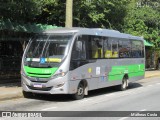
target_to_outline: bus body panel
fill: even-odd
[[[82,80],[87,80],[88,84],[88,89],[91,90],[105,87],[112,86],[116,85],[121,84],[123,78],[125,74],[127,74],[129,78],[129,82],[133,82],[140,79],[144,78],[145,68],[145,66],[143,62],[145,60],[142,58],[140,58],[136,60],[134,59],[127,59],[123,60],[111,59],[104,60],[106,59],[99,60],[94,63],[85,64],[84,66],[79,67],[71,72],[71,81]]]

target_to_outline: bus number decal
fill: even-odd
[[[124,73],[128,73],[128,70],[124,70]]]
[[[96,67],[96,75],[100,75],[100,67]]]

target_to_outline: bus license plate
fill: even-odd
[[[34,84],[33,87],[40,88],[42,88],[42,85],[40,84]]]

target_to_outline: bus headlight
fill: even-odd
[[[65,76],[67,72],[62,72],[57,74],[56,74],[51,77],[51,78],[56,79],[54,78],[64,77]]]

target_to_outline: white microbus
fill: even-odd
[[[105,87],[118,85],[121,90],[125,90],[130,82],[144,78],[145,67],[144,50],[144,45],[143,38],[134,36],[127,34],[121,33],[118,31],[105,29],[75,28],[59,28],[51,30],[45,31],[34,36],[29,42],[24,53],[22,60],[21,74],[22,84],[23,91],[24,97],[30,97],[32,93],[49,94],[70,94],[76,99],[81,99],[88,94],[88,91]]]

